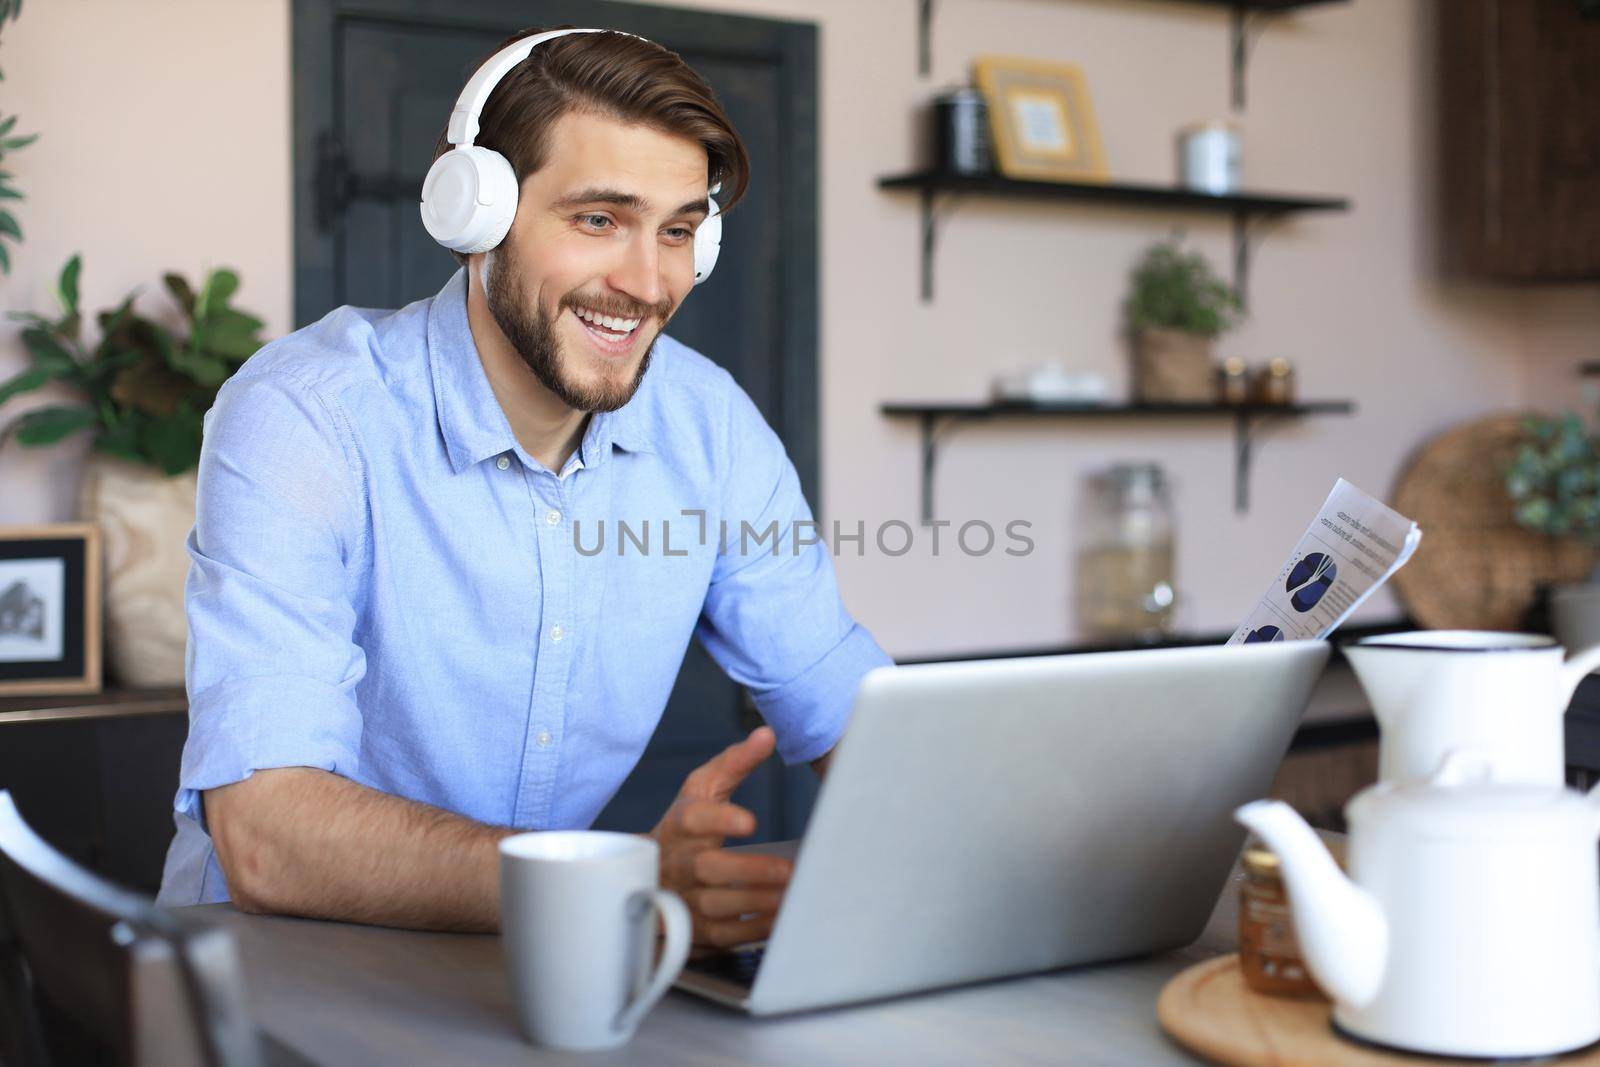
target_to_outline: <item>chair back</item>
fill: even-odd
[[[75,1044],[62,1048],[62,1040],[86,1042],[97,1058],[134,1067],[177,1059],[211,1067],[256,1067],[260,1062],[259,1040],[247,1012],[232,938],[224,930],[206,927],[156,907],[147,898],[102,879],[54,850],[25,823],[8,793],[0,789],[0,999],[0,1022],[14,1021],[0,1047],[0,1061],[11,1067],[63,1067],[90,1054]]]

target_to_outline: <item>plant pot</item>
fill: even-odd
[[[79,508],[83,519],[96,523],[102,533],[104,560],[105,635],[108,665],[113,678],[121,685],[147,687],[181,686],[184,682],[187,629],[183,591],[190,561],[184,545],[195,520],[196,473],[169,477],[154,469],[95,454],[88,460],[80,487]]]
[[[1140,402],[1182,402],[1205,403],[1215,401],[1217,394],[1216,373],[1211,339],[1200,335],[1162,328],[1147,328],[1139,330],[1134,339],[1134,396]]]

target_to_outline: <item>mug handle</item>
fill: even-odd
[[[1590,672],[1600,668],[1600,644],[1574,653],[1566,659],[1562,669],[1563,709],[1570,701],[1577,687]]]
[[[685,965],[690,946],[691,920],[687,907],[678,895],[669,890],[659,889],[641,896],[661,915],[665,929],[665,942],[659,963],[646,988],[620,1012],[613,1026],[615,1032],[631,1034],[645,1015],[666,992]]]

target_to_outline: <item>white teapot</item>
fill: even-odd
[[[1405,1050],[1455,1056],[1514,1057],[1556,1055],[1600,1040],[1600,786],[1586,797],[1565,788],[1504,784],[1490,781],[1490,762],[1477,752],[1457,751],[1426,781],[1372,787],[1357,795],[1345,809],[1350,828],[1347,878],[1311,829],[1286,803],[1261,800],[1239,808],[1235,815],[1279,856],[1298,940],[1312,975],[1335,1002],[1335,1023],[1356,1037]]]
[[[1539,635],[1470,631],[1421,631],[1375,636],[1342,647],[1369,698],[1381,732],[1379,781],[1392,783],[1428,777],[1451,749],[1472,749],[1491,762],[1496,781],[1559,786],[1565,782],[1564,715],[1577,684],[1600,664],[1600,645],[1567,657],[1557,642]]]

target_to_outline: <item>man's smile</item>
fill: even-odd
[[[603,315],[589,308],[578,306],[570,306],[566,309],[571,313],[594,347],[603,354],[615,356],[626,354],[632,350],[643,319]]]

